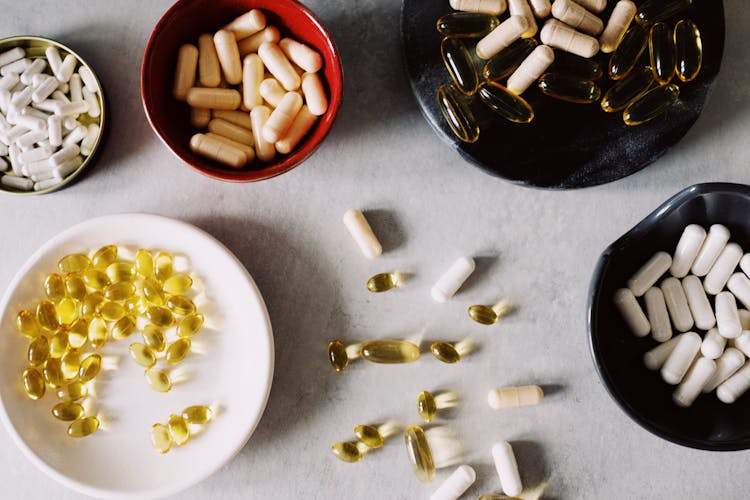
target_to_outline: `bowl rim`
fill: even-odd
[[[329,133],[338,114],[343,97],[344,79],[344,73],[340,53],[330,32],[315,14],[308,8],[297,0],[286,0],[300,10],[324,36],[327,44],[333,56],[335,67],[334,72],[340,75],[340,84],[337,92],[329,97],[330,117],[320,116],[321,120],[325,117],[328,122],[320,139],[309,151],[294,161],[290,161],[294,152],[284,156],[278,163],[273,163],[258,170],[242,170],[208,171],[195,165],[187,158],[180,154],[171,147],[165,135],[155,126],[155,119],[151,112],[147,96],[147,68],[153,52],[156,39],[166,24],[176,12],[192,0],[177,0],[163,15],[159,20],[152,31],[147,42],[142,61],[140,83],[141,101],[149,124],[160,140],[175,157],[194,170],[209,178],[236,183],[255,182],[272,178],[292,170],[311,156],[322,144]]]
[[[750,439],[719,442],[678,436],[655,425],[645,419],[621,396],[600,356],[600,341],[598,335],[594,335],[593,328],[598,321],[599,315],[600,290],[603,278],[611,263],[612,256],[615,251],[639,239],[655,222],[685,203],[708,193],[728,193],[741,194],[750,197],[750,186],[745,184],[722,182],[711,182],[695,184],[683,189],[668,199],[607,247],[599,257],[589,285],[587,307],[587,328],[589,349],[596,371],[608,394],[623,411],[642,428],[663,439],[679,445],[691,448],[710,451],[734,451],[750,449]]]
[[[105,128],[108,121],[107,117],[108,109],[102,84],[92,67],[81,55],[64,44],[55,40],[41,36],[31,35],[15,35],[0,39],[0,46],[8,43],[12,43],[34,41],[45,43],[54,46],[67,52],[75,57],[80,64],[88,68],[93,76],[99,88],[100,113],[99,126],[100,127],[98,136],[91,153],[75,171],[63,179],[63,181],[47,189],[36,191],[10,191],[4,186],[0,186],[0,192],[15,196],[30,196],[47,194],[62,189],[72,183],[93,163],[101,145],[102,145],[105,132]]]

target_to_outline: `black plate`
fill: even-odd
[[[426,119],[441,138],[459,152],[461,156],[488,172],[516,183],[542,188],[567,189],[591,186],[610,182],[634,173],[653,162],[680,139],[698,118],[720,67],[723,52],[725,27],[723,3],[715,0],[696,0],[692,7],[668,22],[672,25],[681,18],[691,18],[701,30],[703,45],[703,67],[696,80],[684,84],[679,82],[682,103],[664,116],[637,127],[628,127],[623,122],[621,113],[605,114],[597,103],[585,105],[562,102],[545,96],[534,86],[523,95],[535,110],[536,116],[533,122],[524,125],[511,123],[499,118],[475,97],[472,106],[481,129],[479,142],[467,144],[458,140],[445,122],[437,103],[437,88],[451,81],[440,55],[441,37],[434,27],[438,18],[452,11],[447,0],[402,0],[401,27],[405,64],[412,89]],[[606,20],[616,1],[611,0],[602,17]],[[596,58],[605,68],[609,55],[599,54]],[[603,93],[608,88],[610,79],[605,76],[601,81]]]
[[[712,224],[719,223],[729,228],[732,239],[746,250],[750,249],[750,225],[747,220],[750,209],[750,186],[724,183],[710,183],[691,186],[672,197],[605,250],[599,260],[589,289],[588,324],[591,350],[597,370],[611,396],[630,417],[650,432],[681,445],[708,450],[737,450],[750,448],[750,393],[745,394],[732,404],[724,404],[712,393],[700,395],[690,408],[680,408],[671,401],[674,387],[664,383],[658,371],[650,371],[643,365],[643,354],[657,344],[651,337],[637,338],[627,329],[612,301],[615,290],[624,286],[628,278],[657,251],[662,250],[672,254],[685,226],[695,223],[707,228]]]

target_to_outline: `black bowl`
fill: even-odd
[[[731,233],[731,240],[750,250],[750,186],[726,183],[707,183],[688,187],[668,200],[605,250],[598,261],[589,290],[588,323],[590,346],[596,368],[609,393],[621,408],[642,427],[658,436],[678,444],[700,449],[726,451],[750,448],[750,393],[746,393],[733,404],[721,403],[714,393],[702,394],[690,408],[681,408],[674,404],[671,397],[675,387],[664,383],[658,371],[648,371],[643,362],[643,354],[657,344],[651,337],[637,338],[628,330],[613,304],[613,295],[616,289],[624,287],[627,279],[657,251],[662,250],[672,254],[685,226],[694,223],[707,227],[717,222],[728,227]]]

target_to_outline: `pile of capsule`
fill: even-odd
[[[160,423],[153,424],[151,428],[151,442],[154,449],[163,454],[169,452],[173,445],[179,446],[183,446],[190,440],[191,434],[190,426],[204,426],[212,420],[214,412],[209,406],[203,405],[196,405],[185,408],[180,414],[171,414],[166,424]]]
[[[679,101],[679,87],[671,83],[675,74],[683,82],[689,82],[697,76],[702,63],[702,43],[698,27],[690,20],[680,20],[673,29],[662,21],[673,17],[691,5],[694,0],[647,0],[638,8],[631,0],[620,0],[614,5],[606,25],[598,15],[608,6],[605,0],[533,0],[451,0],[452,8],[463,11],[445,15],[437,21],[437,30],[444,37],[441,43],[442,58],[453,81],[438,88],[439,107],[451,129],[461,141],[472,143],[479,139],[480,130],[471,108],[472,96],[477,95],[485,106],[512,123],[530,123],[534,117],[534,109],[521,95],[536,82],[540,91],[547,96],[574,103],[589,104],[600,100],[601,108],[608,113],[621,112],[626,125],[639,125],[661,115]],[[603,95],[599,82],[605,72],[594,57],[601,52],[610,55],[607,65],[611,86]],[[473,50],[479,59],[486,62],[479,74],[467,40],[479,39]],[[648,44],[651,64],[635,69]],[[507,8],[511,16],[501,23],[498,18]],[[539,29],[537,22],[553,16]],[[541,45],[534,38],[538,31]]]
[[[266,17],[262,11],[253,9],[228,24],[214,34],[204,34],[199,37],[198,47],[187,43],[179,49],[173,91],[174,98],[190,105],[192,126],[208,132],[192,135],[189,148],[194,152],[232,168],[241,168],[251,163],[256,158],[262,162],[272,161],[277,153],[288,154],[295,148],[328,107],[328,100],[319,72],[323,64],[322,56],[313,49],[291,38],[281,38],[279,29],[266,24]]]
[[[0,54],[0,158],[0,171],[5,172],[0,179],[2,185],[19,191],[46,190],[59,184],[82,165],[84,157],[91,154],[99,137],[101,114],[98,83],[89,69],[81,64],[73,54],[61,54],[55,46],[48,46],[43,54],[28,55],[25,49],[18,47]]]
[[[94,416],[83,417],[84,407],[79,401],[89,396],[89,386],[102,369],[102,350],[108,342],[128,339],[136,331],[141,330],[142,342],[130,343],[129,352],[134,361],[145,368],[145,377],[149,385],[157,391],[168,392],[173,384],[167,371],[156,367],[157,361],[162,360],[170,366],[181,362],[190,351],[191,339],[203,326],[203,315],[197,312],[195,304],[187,295],[192,289],[193,280],[188,274],[173,272],[173,256],[165,252],[152,253],[144,249],[137,250],[133,261],[123,258],[121,249],[114,245],[106,245],[89,256],[81,253],[67,255],[58,261],[59,272],[49,274],[44,281],[44,297],[33,310],[21,310],[16,317],[17,329],[30,340],[27,353],[29,367],[23,372],[22,379],[26,395],[33,400],[40,400],[50,388],[62,401],[51,410],[54,417],[66,421],[73,421],[68,430],[69,436],[80,437],[91,434],[99,428],[99,420]]]
[[[618,289],[614,296],[614,302],[632,333],[639,338],[650,335],[659,344],[644,355],[644,362],[650,370],[659,370],[665,383],[677,386],[673,396],[674,403],[683,407],[689,407],[700,394],[716,390],[717,398],[725,403],[732,403],[750,388],[750,362],[745,361],[750,355],[750,267],[750,254],[745,254],[738,244],[730,241],[730,232],[724,225],[713,224],[707,233],[703,227],[693,224],[685,228],[672,256],[664,251],[658,252],[629,279],[626,288]],[[646,310],[645,314],[638,300],[641,296]],[[660,279],[667,273],[671,274],[657,286]],[[748,309],[738,309],[738,300]],[[681,333],[673,337],[673,329]],[[693,329],[704,331],[702,336]]]

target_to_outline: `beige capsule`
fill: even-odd
[[[194,107],[190,106],[190,122],[193,127],[201,129],[206,128],[211,119],[212,114],[211,109],[207,108]]]
[[[479,58],[484,59],[489,59],[521,37],[529,27],[529,22],[527,18],[523,16],[511,16],[478,42],[476,48],[476,53]]]
[[[199,47],[198,74],[200,85],[204,87],[217,87],[221,82],[221,70],[213,36],[209,34],[202,34],[199,38],[198,49]]]
[[[542,43],[561,50],[572,53],[585,58],[593,57],[599,50],[599,43],[596,38],[577,31],[565,24],[555,19],[550,19],[545,24],[541,31],[540,36]]]
[[[474,12],[485,13],[498,16],[507,10],[507,0],[450,0],[450,4],[453,9],[466,12]]]
[[[300,110],[284,138],[276,142],[275,146],[277,151],[282,154],[288,154],[295,148],[316,122],[318,117],[311,112],[306,104]]]
[[[576,0],[574,1],[589,11],[595,13],[601,13],[605,8],[607,4],[607,0]]]
[[[258,9],[253,9],[238,17],[224,27],[223,30],[227,30],[233,33],[237,40],[242,40],[264,29],[266,25],[266,18],[264,13]]]
[[[268,42],[277,43],[280,39],[280,31],[275,26],[267,26],[266,28],[255,34],[240,41],[238,44],[240,55],[244,57],[246,55],[257,52],[259,48],[263,43]]]
[[[248,54],[243,61],[243,76],[242,80],[243,96],[243,103],[246,108],[250,110],[254,107],[262,104],[263,99],[259,91],[260,85],[264,78],[264,65],[258,54]]]
[[[244,152],[246,156],[247,163],[252,162],[255,158],[255,153],[254,148],[250,145],[235,141],[227,137],[210,132],[204,134],[209,138],[215,139],[225,144],[236,148]]]
[[[602,31],[604,27],[602,20],[577,3],[571,0],[555,0],[554,4],[551,11],[554,17],[573,28],[590,35],[595,36],[599,35]]]
[[[248,129],[252,128],[249,112],[230,110],[212,110],[212,118],[221,119],[242,127]]]
[[[210,132],[244,144],[251,145],[254,143],[253,135],[251,130],[244,128],[222,119],[212,119],[208,126],[208,131]]]
[[[288,92],[269,117],[262,129],[262,133],[265,140],[272,144],[283,138],[292,124],[303,104],[303,100],[299,93],[295,92]]]
[[[278,107],[279,103],[286,93],[284,89],[278,81],[274,78],[266,78],[261,83],[259,87],[259,92],[263,99],[274,108]]]
[[[507,84],[506,88],[515,94],[520,95],[544,73],[554,60],[554,51],[548,45],[540,45],[533,50],[509,78]]]
[[[275,157],[276,151],[273,143],[270,143],[263,138],[262,130],[271,113],[270,109],[267,107],[262,105],[260,106],[256,106],[251,112],[252,130],[255,141],[254,147],[255,147],[256,156],[260,161],[265,162],[271,161]]]
[[[212,137],[209,137],[204,134],[195,134],[190,141],[190,147],[192,151],[227,166],[234,168],[242,168],[247,162],[247,156],[242,150],[238,149]]]
[[[526,18],[528,22],[528,27],[521,37],[526,38],[532,38],[538,32],[538,26],[535,19],[534,14],[528,0],[508,0],[508,9],[511,17],[518,15]]]
[[[308,46],[290,38],[283,38],[277,43],[287,57],[295,64],[301,68],[306,72],[311,73],[315,73],[321,69],[323,64],[323,60],[320,54],[316,51]]]
[[[615,6],[604,30],[599,38],[599,42],[602,52],[607,53],[611,53],[616,49],[623,37],[634,17],[636,13],[637,9],[634,3],[629,0],[619,0]]]
[[[240,106],[241,100],[241,95],[237,90],[231,89],[209,88],[201,88],[196,87],[189,89],[187,95],[187,101],[189,105],[194,107],[227,110],[235,110]]]
[[[542,388],[536,385],[528,385],[530,386],[507,387],[503,387],[491,390],[488,394],[488,403],[491,408],[496,409],[510,408],[538,404],[543,398],[543,392]]]
[[[184,101],[188,90],[194,86],[197,66],[198,64],[199,52],[198,48],[191,44],[184,44],[179,49],[175,72],[175,76],[173,88],[173,94],[174,98],[180,101]]]
[[[293,91],[299,88],[301,81],[300,77],[280,47],[275,43],[269,42],[265,42],[258,48],[258,54],[269,71],[282,85],[288,91]]]
[[[214,42],[219,60],[226,82],[232,85],[236,85],[242,82],[243,75],[242,64],[236,39],[233,32],[223,29],[216,32],[214,36]]]
[[[301,85],[305,100],[311,112],[317,116],[322,116],[328,110],[328,102],[324,88],[321,79],[317,73],[305,73],[302,77],[302,81]]]
[[[551,5],[550,0],[529,0],[529,3],[534,14],[537,18],[541,19],[545,19],[550,15],[551,9]]]

